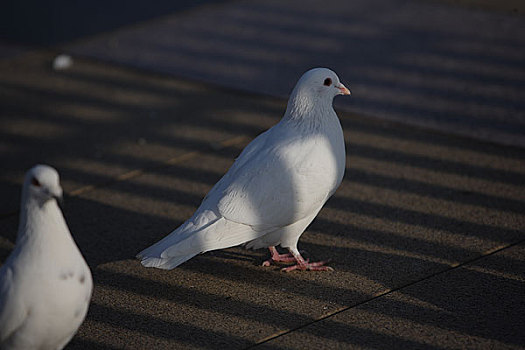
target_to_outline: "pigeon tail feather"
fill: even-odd
[[[234,222],[221,217],[213,222],[197,230],[188,229],[186,223],[166,237],[152,246],[140,252],[137,256],[141,261],[142,265],[146,267],[154,267],[164,269],[173,269],[198,254],[213,250],[217,250],[239,245],[264,235],[266,231],[256,231],[250,226]]]
[[[144,257],[142,258],[141,263],[144,267],[152,267],[161,269],[170,270],[180,265],[193,257],[198,254],[190,254],[190,255],[173,258],[166,258]]]
[[[173,231],[168,235],[159,241],[149,247],[144,249],[135,256],[142,261],[143,265],[149,267],[158,267],[161,265],[167,260],[164,252],[170,247],[178,244],[186,239],[198,230],[192,230],[190,229],[193,223],[190,219]],[[149,265],[145,265],[145,260],[149,260]],[[157,260],[159,262],[153,262]],[[193,256],[197,254],[191,255]]]

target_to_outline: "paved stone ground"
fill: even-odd
[[[86,56],[234,88],[281,97],[287,96],[298,77],[311,67],[324,66],[334,69],[345,84],[351,87],[355,100],[338,100],[337,107],[348,111],[495,142],[525,147],[525,20],[523,16],[452,6],[436,1],[394,0],[337,0],[321,2],[317,0],[242,0],[208,5],[167,15],[159,20],[126,27],[111,33],[80,40],[64,46],[64,50]],[[524,8],[511,1],[491,1],[506,4],[513,8]]]
[[[55,72],[49,68],[54,53],[34,52],[2,63],[2,163],[7,165],[2,172],[1,189],[3,194],[0,250],[3,261],[15,242],[19,185],[24,170],[40,161],[59,168],[67,195],[65,214],[71,229],[93,271],[96,286],[89,315],[70,348],[215,348],[228,347],[241,349],[259,344],[263,348],[361,347],[366,348],[523,348],[525,255],[524,250],[524,153],[521,149],[498,146],[400,126],[340,112],[348,149],[348,167],[344,183],[299,242],[312,258],[333,258],[334,273],[281,273],[278,269],[259,267],[267,252],[232,249],[204,254],[172,271],[145,269],[132,256],[164,235],[187,218],[249,140],[279,119],[286,105],[284,100],[234,93],[187,81],[148,74],[77,58],[71,71]]]
[[[339,111],[347,143],[347,171],[342,185],[301,239],[299,245],[312,259],[333,258],[334,273],[281,273],[276,267],[266,268],[259,266],[268,253],[234,248],[202,254],[170,272],[144,268],[132,256],[165,235],[191,215],[205,194],[230,166],[234,158],[253,137],[278,121],[285,108],[285,99],[238,91],[128,68],[109,62],[78,58],[70,70],[56,72],[50,67],[57,50],[18,48],[0,63],[0,153],[3,166],[0,176],[0,261],[4,261],[14,245],[20,185],[24,171],[37,162],[47,163],[59,169],[66,192],[65,215],[73,235],[93,271],[95,290],[87,319],[67,349],[123,348],[240,349],[388,348],[407,349],[525,349],[525,291],[525,149],[406,126],[343,109]]]

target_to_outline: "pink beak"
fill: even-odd
[[[340,94],[345,95],[351,95],[351,91],[342,84],[339,84],[335,87],[339,89],[340,93]]]

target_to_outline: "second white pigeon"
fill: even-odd
[[[0,349],[61,349],[71,340],[86,316],[92,292],[92,276],[90,270],[72,237],[57,202],[62,196],[62,190],[56,170],[46,165],[37,165],[27,172],[23,186],[19,228],[15,248],[0,270]]]
[[[165,269],[172,269],[200,253],[245,244],[247,248],[256,249],[266,247],[270,249],[271,259],[262,264],[267,266],[274,262],[296,262],[282,271],[303,270],[331,270],[324,262],[310,262],[304,259],[297,248],[298,239],[340,185],[345,171],[345,143],[340,122],[333,108],[333,98],[338,95],[350,95],[350,91],[342,84],[334,72],[325,68],[316,68],[304,73],[291,93],[285,114],[279,123],[257,137],[246,147],[228,171],[210,191],[192,217],[166,237],[137,255],[144,266]],[[278,245],[289,250],[289,254],[281,254],[275,249]]]

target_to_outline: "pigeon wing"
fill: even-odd
[[[231,168],[227,185],[223,186],[217,206],[220,213],[226,219],[254,227],[255,230],[266,231],[271,228],[275,229],[289,225],[310,215],[321,207],[329,196],[330,189],[325,185],[323,168],[319,167],[312,155],[315,157],[315,144],[311,144],[290,140],[287,144],[280,143],[260,149],[235,169]]]

